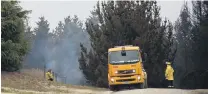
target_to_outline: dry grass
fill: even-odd
[[[22,90],[27,90],[42,92],[46,92],[50,91],[57,92],[68,93],[72,92],[68,89],[72,88],[81,89],[87,89],[99,91],[104,90],[106,90],[107,89],[99,88],[84,86],[82,86],[68,85],[55,82],[52,82],[50,86],[46,83],[48,83],[44,78],[44,72],[42,70],[36,69],[26,69],[19,72],[2,72],[1,79],[2,83],[1,86],[3,87],[7,87]],[[3,91],[8,92],[8,90],[2,89]],[[28,93],[30,93],[29,91]]]
[[[44,71],[39,69],[25,69],[21,70],[21,74],[22,73],[26,75],[30,75],[31,77],[35,77],[40,79],[44,79]]]
[[[31,69],[33,70],[24,70],[19,73],[17,72],[9,72],[2,74],[1,78],[2,80],[2,86],[4,87],[8,87],[20,89],[28,89],[42,91],[47,91],[46,85],[46,81],[44,79],[42,75],[43,75],[43,72],[39,70]]]

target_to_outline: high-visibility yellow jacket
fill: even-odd
[[[52,79],[53,79],[53,74],[50,72],[46,72],[46,78],[47,80]]]
[[[165,76],[167,80],[174,80],[173,74],[174,72],[173,67],[172,69],[171,65],[167,65],[166,71],[165,72]]]

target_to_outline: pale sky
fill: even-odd
[[[44,16],[48,21],[50,25],[50,30],[54,29],[57,25],[59,21],[63,21],[66,16],[72,15],[70,16],[76,15],[83,21],[85,21],[86,18],[90,16],[90,12],[96,4],[97,1],[93,0],[95,1],[21,1],[20,5],[25,9],[28,10],[32,10],[32,13],[28,15],[30,17],[29,22],[30,26],[32,26],[32,28],[36,27],[36,22],[39,21],[39,17]],[[167,17],[171,22],[175,22],[178,17],[182,6],[184,2],[184,0],[179,0],[175,1],[158,1],[158,5],[161,6],[161,11],[160,11],[162,18]]]

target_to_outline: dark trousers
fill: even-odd
[[[168,86],[173,86],[173,80],[168,80]]]
[[[50,77],[49,81],[53,81],[52,77],[51,79]]]

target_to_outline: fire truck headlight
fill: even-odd
[[[117,72],[119,71],[115,71],[115,74],[119,73]]]
[[[138,79],[139,81],[141,78],[139,74]]]
[[[132,70],[133,73],[137,72],[135,71],[137,70]]]
[[[111,77],[111,81],[114,82],[114,79],[112,78]]]

